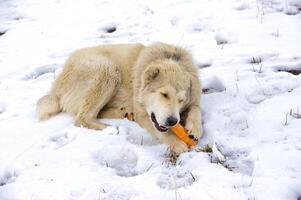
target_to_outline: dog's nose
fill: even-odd
[[[177,124],[178,123],[178,119],[175,117],[171,116],[167,118],[166,123],[167,126],[173,126]]]

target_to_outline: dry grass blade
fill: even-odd
[[[208,144],[203,147],[196,148],[195,151],[198,152],[212,153],[212,149]]]

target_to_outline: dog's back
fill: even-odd
[[[114,80],[117,85],[121,85],[120,90],[115,91],[116,96],[115,101],[110,101],[111,106],[115,106],[115,102],[125,101],[124,94],[127,93],[131,94],[131,91],[122,91],[131,89],[132,80],[132,68],[139,54],[144,47],[142,44],[113,44],[111,45],[102,45],[80,49],[71,54],[65,64],[62,72],[55,81],[50,92],[39,100],[37,104],[37,112],[40,120],[45,120],[53,116],[62,111],[66,112],[73,115],[77,115],[85,99],[92,87],[97,87],[98,83],[99,91],[106,79],[114,84]],[[116,98],[120,97],[120,100],[116,99]]]

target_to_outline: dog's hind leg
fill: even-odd
[[[107,127],[108,125],[97,121],[97,116],[100,111],[110,100],[116,93],[120,86],[121,80],[121,75],[119,70],[117,66],[112,63],[102,63],[102,66],[99,66],[99,69],[93,72],[94,73],[93,78],[93,84],[89,85],[87,95],[85,96],[83,101],[79,108],[78,112],[75,118],[75,125],[79,126],[83,126],[92,129],[101,130]]]

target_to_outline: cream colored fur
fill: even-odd
[[[197,139],[201,137],[200,90],[201,92],[197,69],[190,54],[182,48],[171,45],[160,43],[156,43],[147,47],[140,44],[128,44],[104,45],[81,49],[73,53],[66,62],[63,71],[56,80],[48,95],[44,96],[38,101],[37,110],[40,119],[44,120],[62,111],[75,116],[75,125],[100,130],[109,125],[97,121],[97,118],[124,118],[127,113],[134,113],[135,121],[145,128],[157,138],[160,142],[164,142],[170,146],[174,153],[178,154],[187,150],[187,146],[169,131],[163,132],[156,128],[155,123],[151,118],[152,112],[155,117],[157,124],[164,128],[171,128],[167,125],[167,118],[171,116],[185,124],[185,128]]]

